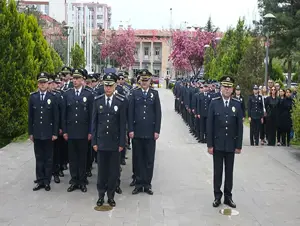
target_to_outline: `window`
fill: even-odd
[[[154,73],[155,75],[159,75],[160,71],[159,69],[154,69]]]
[[[97,19],[103,19],[103,15],[97,15]]]
[[[137,48],[135,48],[134,53],[134,55],[138,55],[139,49]]]
[[[159,47],[155,47],[155,54],[156,56],[160,56],[160,48]]]
[[[97,28],[103,28],[103,23],[97,23]]]
[[[167,69],[167,75],[171,74],[170,73],[169,69]]]
[[[149,55],[149,47],[144,47],[144,55],[147,56]]]

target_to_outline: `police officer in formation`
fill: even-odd
[[[235,154],[241,153],[243,137],[243,113],[240,101],[234,98],[230,98],[233,92],[234,80],[229,76],[225,76],[221,78],[221,97],[219,96],[212,99],[209,109],[207,120],[207,145],[209,154],[213,155],[213,180],[214,196],[213,207],[218,207],[221,203],[221,199],[224,193],[224,204],[225,204],[235,209],[236,205],[232,199],[233,176],[234,160]],[[221,190],[223,169],[225,163],[225,176],[224,189],[223,193]]]
[[[40,73],[37,78],[38,82],[38,91],[30,94],[29,100],[28,121],[28,132],[30,139],[34,144],[34,150],[36,161],[36,185],[33,189],[34,192],[43,188],[47,191],[51,190],[50,184],[52,175],[53,165],[53,141],[57,140],[58,132],[58,126],[59,120],[58,109],[56,99],[52,93],[47,91],[48,87],[48,75],[45,73]]]
[[[137,164],[135,168],[135,173],[136,177],[135,188],[132,192],[132,194],[137,194],[143,191],[149,195],[153,195],[152,186],[152,181],[154,166],[156,143],[156,141],[159,137],[161,125],[161,106],[158,92],[150,87],[151,78],[152,74],[148,70],[144,69],[140,73],[141,88],[133,90],[129,99],[128,120],[128,125],[129,135],[132,140],[133,146],[135,150]]]
[[[93,104],[93,96],[91,92],[87,89],[82,86],[83,80],[83,72],[77,68],[73,73],[73,80],[74,88],[69,89],[63,94],[62,115],[62,124],[63,136],[66,141],[68,141],[69,163],[71,178],[70,182],[71,186],[66,191],[71,192],[78,188],[80,188],[82,192],[87,192],[86,181],[86,161],[88,149],[88,141],[91,140],[92,135],[91,132],[91,123]]]
[[[264,105],[263,98],[259,93],[258,86],[254,84],[253,89],[253,94],[249,96],[248,103],[248,114],[250,125],[250,142],[251,146],[255,145],[256,146],[260,145],[259,144],[259,133],[261,126],[263,122],[264,112]]]
[[[126,106],[124,103],[124,99],[119,96],[114,94],[116,86],[117,77],[115,74],[109,73],[108,75],[104,75],[103,79],[104,83],[104,94],[95,97],[92,120],[92,144],[93,148],[97,153],[98,174],[97,187],[99,198],[97,202],[97,206],[102,206],[104,202],[104,197],[106,192],[108,199],[108,204],[113,207],[116,205],[114,197],[120,172],[120,154],[125,148],[126,124]]]

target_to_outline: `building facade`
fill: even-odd
[[[135,62],[131,69],[134,74],[138,69],[142,69],[146,68],[154,75],[164,78],[167,76],[173,77],[174,73],[171,61],[169,61],[169,57],[171,52],[171,32],[168,30],[135,30],[136,47],[135,52]]]
[[[33,9],[33,8],[37,10],[43,15],[50,15],[50,11],[49,10],[50,4],[49,0],[20,0],[18,3],[18,10],[23,11],[29,8],[29,9]]]
[[[72,21],[76,21],[76,18],[75,18],[78,14],[77,15],[76,11],[83,11],[83,18],[85,18],[84,12],[86,12],[82,9],[86,7],[89,9],[90,13],[90,17],[92,29],[109,29],[111,25],[111,7],[106,4],[96,3],[93,2],[89,3],[66,3],[65,21],[72,23]]]

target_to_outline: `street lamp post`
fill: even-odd
[[[264,86],[267,87],[268,72],[268,68],[269,54],[269,30],[267,26],[267,28],[266,36],[267,40],[265,46],[266,50],[265,65],[265,71]],[[273,14],[269,13],[262,17],[266,20],[269,19],[274,19],[276,18]]]
[[[73,30],[73,27],[66,25],[64,25],[64,27],[67,31],[67,65],[70,66],[70,38],[69,35],[70,37],[70,32],[72,28]]]

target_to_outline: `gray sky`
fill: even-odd
[[[160,29],[164,28],[166,29],[170,27],[170,8],[172,8],[173,27],[185,27],[185,20],[190,25],[204,26],[209,16],[211,16],[214,24],[224,31],[230,26],[235,26],[239,17],[245,17],[248,24],[251,23],[253,19],[258,19],[257,6],[257,0],[185,0],[181,1],[177,0],[98,0],[70,0],[68,1],[87,2],[99,2],[109,4],[112,8],[112,27],[117,28],[121,21],[127,21],[136,29]],[[55,2],[58,7],[65,0],[49,0]],[[57,10],[58,17],[61,18],[64,10]],[[56,9],[62,9],[60,7]],[[123,22],[125,26],[127,24]]]

